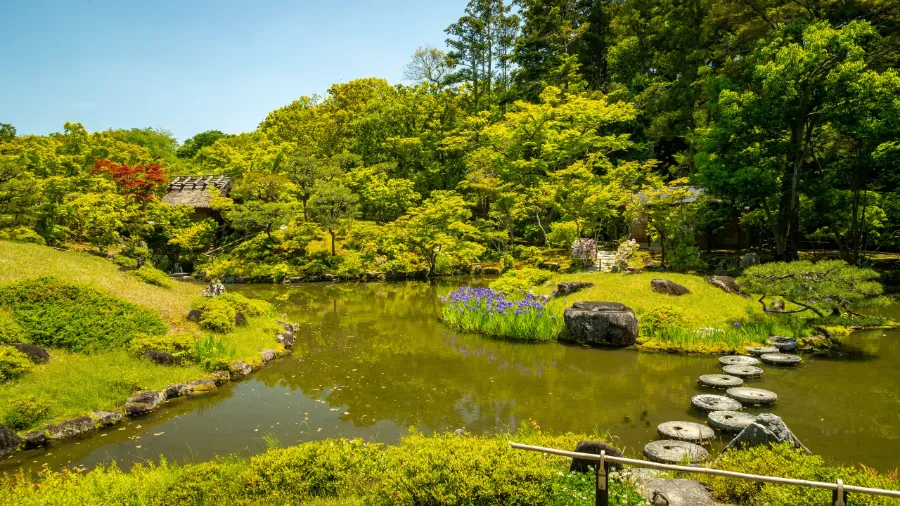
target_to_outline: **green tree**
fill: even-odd
[[[228,135],[218,130],[210,130],[196,134],[190,138],[186,139],[182,145],[176,149],[176,154],[178,158],[187,159],[193,159],[200,150],[205,147],[211,146],[220,139],[228,137]]]
[[[9,142],[16,138],[16,130],[13,125],[4,123],[0,123],[0,142]]]
[[[30,173],[22,170],[14,160],[4,158],[0,158],[0,229],[18,227],[34,227],[37,221],[42,197],[41,182]]]
[[[357,209],[358,196],[351,192],[349,188],[336,181],[329,181],[317,185],[309,201],[310,218],[328,231],[331,237],[331,252],[332,256],[336,255],[336,236],[340,228],[345,225],[355,216]]]

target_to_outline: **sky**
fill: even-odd
[[[0,0],[0,33],[4,33],[0,51],[0,123],[13,124],[19,135],[61,132],[66,121],[81,122],[90,132],[116,128],[164,128],[181,141],[210,128],[233,134],[254,130],[269,112],[305,95],[324,94],[331,84],[363,77],[382,77],[393,83],[402,82],[403,69],[418,45],[444,46],[444,29],[462,15],[466,0],[337,0],[314,2],[303,0],[153,0],[149,1],[53,0]]]

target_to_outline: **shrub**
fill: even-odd
[[[551,246],[559,248],[568,248],[576,239],[578,235],[578,228],[575,222],[571,221],[566,222],[555,222],[550,225],[550,231],[547,235],[547,241]]]
[[[500,269],[501,273],[506,273],[514,268],[514,260],[512,256],[507,254],[500,257]]]
[[[435,258],[435,266],[434,271],[436,275],[447,275],[452,274],[453,265],[450,257],[446,255],[437,255]]]
[[[18,377],[30,370],[33,364],[28,356],[9,346],[0,346],[0,383],[5,382]]]
[[[25,333],[19,324],[15,320],[10,312],[0,308],[0,343],[17,343],[26,341],[26,337]]]
[[[228,292],[217,298],[225,301],[229,304],[236,310],[248,317],[257,317],[271,314],[274,310],[273,306],[267,301],[256,299],[252,299],[238,293]]]
[[[45,239],[34,231],[26,227],[20,227],[13,229],[0,230],[0,240],[9,240],[19,242],[29,243],[42,245],[46,245]]]
[[[660,306],[655,308],[639,313],[639,334],[642,336],[657,336],[663,328],[667,326],[684,326],[684,318],[681,312],[670,306]]]
[[[826,466],[822,457],[795,450],[788,444],[760,446],[737,451],[728,451],[712,466],[719,469],[746,473],[834,483],[840,477],[846,485],[892,489],[900,488],[900,480],[896,475],[890,476],[882,475],[868,468],[855,468],[839,466]],[[702,475],[700,479],[710,486],[716,499],[735,504],[757,504],[795,506],[830,504],[831,492],[826,490],[765,483]],[[864,494],[857,494],[852,499],[854,504],[867,505],[883,505],[894,504],[892,499]]]
[[[704,262],[700,259],[700,250],[693,243],[679,243],[672,248],[668,255],[667,264],[670,270],[677,272],[685,272],[692,270],[700,269],[704,266]]]
[[[194,360],[203,366],[206,370],[213,371],[217,370],[228,369],[231,359],[235,357],[236,353],[236,346],[230,346],[221,338],[217,336],[207,336],[194,342],[192,351]]]
[[[8,404],[3,417],[3,424],[15,431],[21,431],[29,428],[37,424],[49,416],[52,405],[47,401],[37,398],[32,395],[26,395],[14,398]]]
[[[533,268],[524,268],[526,269],[514,270],[507,272],[489,285],[493,289],[508,294],[514,294],[524,292],[533,287],[540,285],[544,283],[553,277],[553,273],[549,271]]]
[[[556,338],[564,327],[563,319],[555,316],[545,309],[547,298],[538,298],[530,294],[517,301],[507,300],[505,295],[490,288],[474,288],[463,286],[441,300],[448,303],[442,309],[443,320],[455,327],[470,331],[482,332],[492,335],[527,341],[548,341]]]
[[[587,267],[595,265],[597,260],[597,249],[596,240],[589,238],[581,238],[572,243],[571,247],[573,260],[583,267]]]
[[[153,267],[146,265],[128,273],[149,284],[166,288],[171,288],[173,284],[172,280],[163,272]]]
[[[215,298],[209,298],[202,306],[202,313],[200,317],[199,324],[201,328],[215,332],[222,333],[229,333],[234,331],[235,327],[235,320],[236,312],[233,306],[227,301],[219,297]]]
[[[780,297],[796,305],[802,310],[809,310],[821,318],[826,312],[837,315],[842,313],[851,314],[857,309],[880,306],[890,302],[882,296],[883,287],[877,280],[880,276],[873,270],[854,267],[841,260],[816,262],[802,261],[788,263],[778,262],[754,266],[746,269],[737,282],[745,292],[770,297]]]
[[[141,356],[149,350],[153,350],[170,354],[180,359],[190,358],[194,349],[195,337],[189,334],[161,335],[145,335],[137,337],[130,342],[129,348],[135,355]]]
[[[640,246],[634,238],[619,244],[615,257],[615,265],[618,269],[623,271],[627,268],[632,268],[639,269],[643,267],[643,260],[646,255],[640,252]]]
[[[113,348],[122,348],[135,337],[145,334],[160,335],[165,334],[166,327],[161,316],[155,311],[108,295],[90,287],[66,282],[50,277],[44,277],[36,279],[20,281],[0,288],[0,304],[10,310],[25,333],[32,342],[39,345],[56,347],[78,352],[90,352]]]
[[[118,265],[124,268],[129,269],[137,269],[137,260],[123,255],[117,255],[113,257],[113,262]]]

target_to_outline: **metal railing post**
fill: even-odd
[[[837,479],[837,489],[832,491],[832,506],[846,506],[847,502],[847,493],[844,489],[842,479]]]
[[[606,453],[603,449],[600,454],[600,459],[597,463],[596,468],[596,485],[595,506],[608,506],[608,496],[609,492],[608,488],[609,484],[608,477],[608,465],[606,459]]]

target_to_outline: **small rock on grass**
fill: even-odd
[[[264,350],[261,354],[262,361],[265,362],[269,362],[275,359],[276,357],[276,352],[273,350]]]
[[[243,361],[231,363],[230,372],[230,376],[232,380],[239,379],[247,376],[252,373],[253,369],[251,365]]]
[[[158,391],[141,391],[134,395],[126,401],[125,412],[130,416],[139,415],[151,412],[161,406],[166,401],[166,394]]]
[[[43,363],[49,361],[51,357],[47,350],[37,345],[25,343],[11,343],[7,345],[17,349],[20,352],[28,356],[31,361],[35,363]]]

